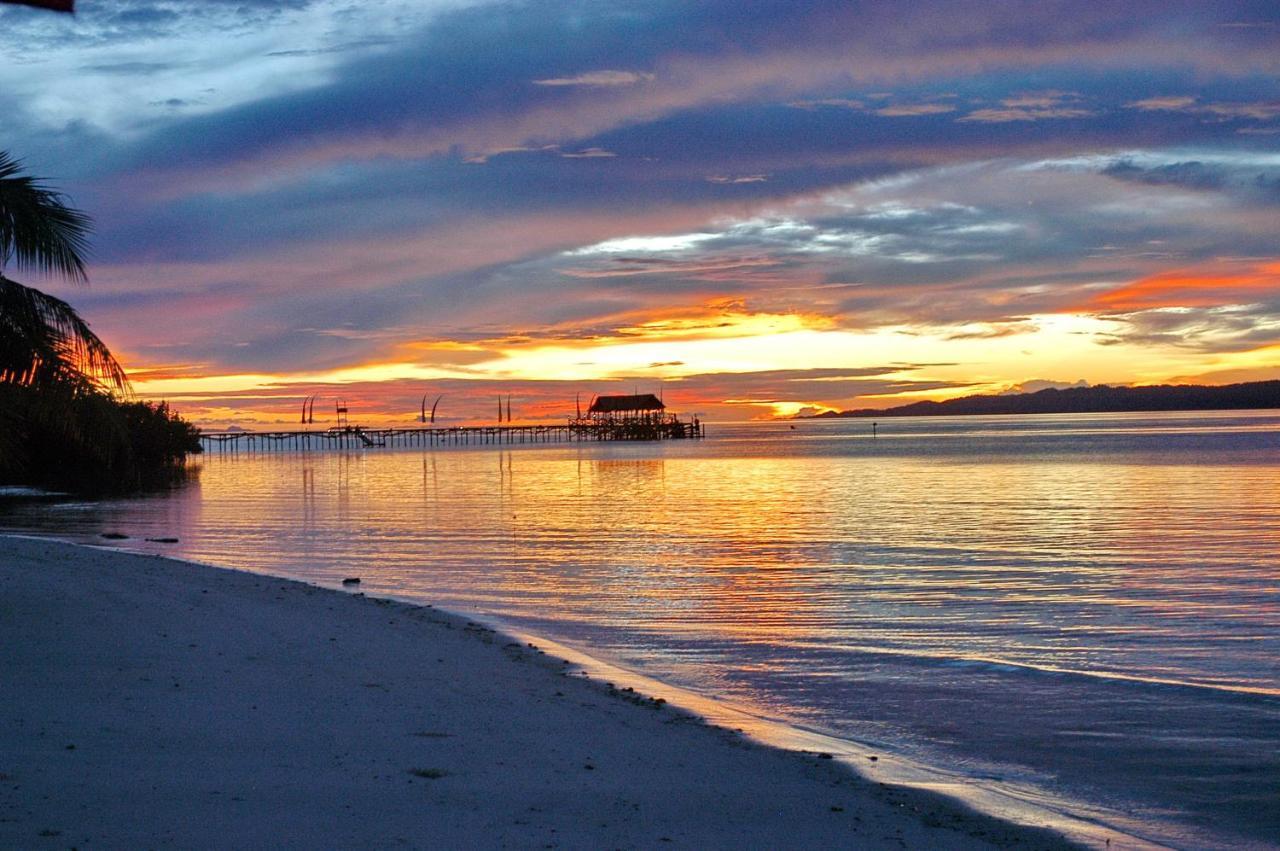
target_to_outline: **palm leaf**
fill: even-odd
[[[107,348],[72,307],[64,301],[6,278],[0,275],[0,381],[46,386],[74,382],[81,376],[93,384],[112,390],[128,392],[128,381],[124,370]]]
[[[91,221],[86,214],[67,205],[61,195],[45,187],[40,181],[22,173],[21,164],[6,152],[0,150],[0,382],[47,388],[55,384],[76,388],[85,385],[126,392],[129,385],[124,370],[80,316],[66,302],[6,278],[2,271],[11,260],[16,267],[46,274],[57,274],[82,282],[87,281],[84,260]]]
[[[4,151],[0,151],[0,271],[11,261],[19,269],[59,275],[79,281],[87,281],[84,258],[87,253],[91,220],[88,215],[66,204],[62,195],[46,188],[39,180],[21,173],[21,163]]]

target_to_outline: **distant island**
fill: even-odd
[[[1133,387],[1116,387],[1104,385],[1063,389],[1052,388],[1030,393],[1003,395],[974,395],[941,402],[923,401],[885,409],[861,409],[798,417],[803,419],[926,416],[1138,412],[1261,409],[1280,408],[1280,380],[1214,386],[1192,385],[1164,385]]]

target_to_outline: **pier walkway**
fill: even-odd
[[[368,449],[386,447],[433,447],[499,444],[551,443],[581,441],[635,441],[702,438],[706,430],[700,421],[685,422],[669,417],[659,422],[607,421],[603,422],[575,421],[561,425],[526,425],[384,428],[353,425],[319,430],[202,432],[199,439],[206,450],[216,452],[273,452],[339,449]]]

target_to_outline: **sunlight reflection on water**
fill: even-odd
[[[170,554],[327,583],[358,573],[368,594],[392,594],[492,616],[676,684],[729,699],[760,713],[982,776],[1005,776],[1060,794],[1126,809],[1152,824],[1178,822],[1190,833],[1152,826],[1153,837],[1190,835],[1263,841],[1280,835],[1274,778],[1280,775],[1280,606],[1276,555],[1280,548],[1280,417],[1220,414],[883,420],[874,439],[862,420],[712,427],[707,441],[305,454],[209,455],[196,484],[165,498],[7,510],[4,526],[90,539],[108,529],[141,537],[179,536]]]

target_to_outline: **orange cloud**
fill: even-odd
[[[1163,308],[1185,307],[1215,307],[1256,301],[1260,296],[1280,296],[1280,262],[1273,261],[1254,265],[1241,270],[1172,270],[1145,277],[1120,288],[1096,295],[1079,309],[1090,312],[1122,313]]]
[[[727,337],[751,337],[804,329],[828,329],[834,326],[834,321],[829,317],[816,313],[795,311],[777,314],[750,310],[743,300],[727,298],[711,301],[699,306],[652,311],[636,322],[616,328],[614,334],[617,338],[642,339],[681,340]]]
[[[1268,346],[1251,352],[1255,357],[1264,358],[1269,357],[1272,361],[1271,365],[1226,368],[1175,376],[1170,378],[1167,383],[1174,384],[1199,384],[1220,385],[1247,382],[1280,380],[1280,346]]]

